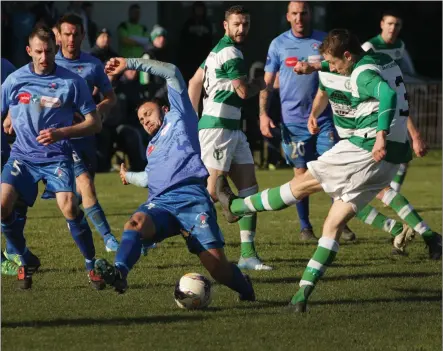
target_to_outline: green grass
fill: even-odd
[[[251,272],[259,302],[246,304],[238,302],[235,294],[223,286],[215,285],[215,296],[209,309],[205,311],[184,311],[177,308],[172,296],[175,282],[185,273],[194,271],[208,275],[199,264],[197,258],[188,253],[182,238],[178,237],[167,240],[140,260],[129,276],[130,289],[122,296],[109,289],[100,292],[94,291],[88,286],[81,255],[76,248],[54,201],[38,201],[30,211],[26,230],[29,246],[42,260],[41,272],[35,276],[32,291],[16,291],[13,277],[2,278],[2,315],[1,346],[4,350],[198,350],[441,350],[441,299],[442,295],[441,262],[428,261],[423,240],[419,237],[409,246],[410,257],[398,259],[391,258],[388,236],[354,220],[349,224],[358,234],[358,244],[342,244],[336,260],[317,287],[311,299],[310,312],[305,315],[291,315],[283,309],[294,292],[305,266],[315,249],[316,244],[302,244],[298,239],[299,226],[295,209],[259,214],[257,246],[264,261],[276,269],[270,272]],[[433,152],[430,156],[412,162],[403,190],[404,194],[432,227],[441,232],[442,207],[441,198],[442,188],[441,153]],[[134,187],[121,185],[118,174],[98,175],[96,183],[100,200],[115,234],[120,237],[124,222],[146,197],[145,191]],[[311,197],[311,217],[317,234],[321,234],[321,226],[331,202],[323,193]],[[219,220],[227,242],[226,253],[231,260],[239,259],[238,227]],[[291,170],[274,171],[258,171],[258,178],[261,188],[279,185],[291,179]],[[95,232],[97,254],[112,259],[113,255],[105,253],[103,243]],[[383,212],[395,216],[375,201],[376,206]]]

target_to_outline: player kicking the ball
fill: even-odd
[[[237,266],[228,262],[223,250],[224,239],[216,220],[216,212],[206,187],[208,173],[200,158],[200,148],[198,138],[198,120],[190,101],[182,75],[174,65],[153,60],[113,58],[108,62],[105,69],[107,74],[112,75],[120,74],[126,69],[141,71],[164,78],[167,82],[170,107],[168,112],[165,104],[157,100],[145,102],[138,109],[139,120],[148,134],[152,137],[147,149],[148,164],[145,171],[139,174],[138,185],[143,184],[149,189],[148,201],[140,206],[125,225],[120,245],[113,266],[103,259],[96,260],[94,271],[118,292],[123,293],[127,288],[127,275],[140,257],[142,245],[148,246],[181,233],[185,239],[190,252],[198,255],[202,263],[214,279],[239,293],[241,300],[255,301],[255,296],[252,284],[248,276],[242,274]]]

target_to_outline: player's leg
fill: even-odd
[[[106,251],[110,252],[112,251],[116,251],[118,247],[118,242],[111,232],[111,229],[101,206],[97,199],[95,187],[93,179],[94,175],[94,164],[90,160],[93,156],[88,158],[86,154],[82,153],[81,157],[77,152],[73,151],[74,166],[74,170],[76,178],[76,189],[81,199],[86,215],[91,221],[98,232],[104,241]]]
[[[334,260],[339,248],[339,239],[343,229],[348,221],[355,216],[355,211],[353,205],[339,200],[335,200],[331,207],[328,215],[324,223],[322,236],[319,240],[317,249],[308,264],[303,274],[299,284],[300,288],[292,298],[289,306],[297,312],[305,312],[307,301],[319,279],[322,277],[326,269]]]
[[[401,187],[405,179],[408,168],[408,163],[403,163],[405,164],[401,164],[398,171],[391,182],[390,185],[391,188],[398,192],[400,192]]]
[[[317,137],[310,134],[305,125],[288,124],[286,125],[282,124],[282,146],[285,156],[287,164],[293,167],[294,171],[294,178],[297,179],[304,175],[307,169],[307,162],[316,159],[316,153],[315,146]],[[298,215],[300,222],[300,240],[311,240],[316,239],[312,226],[309,219],[309,197],[307,196],[299,201],[296,205]]]
[[[429,254],[431,259],[440,259],[442,252],[441,235],[435,232],[427,225],[423,219],[405,197],[388,186],[380,192],[376,197],[386,205],[392,208],[398,215],[405,222],[416,232],[421,235],[423,239],[429,248]]]
[[[234,151],[232,163],[230,168],[229,175],[238,190],[238,197],[243,198],[258,193],[258,186],[255,174],[255,166],[252,154],[248,143],[246,137],[242,131],[233,131],[232,134],[236,135],[237,145]],[[256,251],[255,242],[255,238],[257,223],[257,214],[253,214],[242,217],[238,222],[239,224],[241,243],[241,255],[237,266],[242,269],[261,270],[272,270],[270,266],[263,264]]]

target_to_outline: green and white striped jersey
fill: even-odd
[[[328,94],[329,102],[333,111],[333,118],[334,124],[340,138],[343,139],[348,139],[354,134],[356,126],[355,115],[356,109],[352,108],[352,99],[350,77],[345,76],[330,72],[319,72],[319,88]]]
[[[205,61],[200,67],[205,70],[203,86],[204,91],[203,108],[202,116],[199,122],[199,129],[220,128],[235,130],[240,129],[241,109],[243,101],[237,94],[232,84],[232,80],[247,76],[246,67],[244,61],[242,52],[235,46],[235,42],[232,39],[225,35],[213,49]]]
[[[385,160],[392,163],[405,163],[411,160],[412,154],[409,143],[407,125],[407,119],[409,115],[409,108],[406,91],[401,71],[398,65],[387,54],[369,52],[360,59],[354,66],[350,79],[352,99],[352,107],[356,109],[355,113],[356,129],[354,133],[349,139],[354,144],[368,151],[372,151],[375,141],[379,117],[384,113],[388,113],[393,112],[388,110],[379,112],[379,100],[372,97],[373,93],[368,91],[371,86],[371,81],[374,82],[374,73],[380,77],[389,84],[390,88],[396,92],[396,105],[394,117],[391,123],[387,137],[387,154]],[[380,88],[380,82],[375,88]]]

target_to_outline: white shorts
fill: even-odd
[[[357,212],[367,205],[381,190],[388,186],[398,170],[400,165],[386,162],[387,161],[376,162],[372,157],[371,153],[363,149],[358,147],[347,140],[342,140],[329,150],[322,155],[315,161],[309,162],[307,166],[311,174],[319,181],[325,192],[336,200],[340,199],[345,202],[352,204],[353,208]]]
[[[241,130],[231,130],[219,128],[214,128],[212,129],[203,129],[199,131],[199,138],[201,150],[201,158],[204,164],[207,168],[211,168],[222,171],[228,172],[231,168],[231,164],[254,164],[253,157],[245,135]]]

